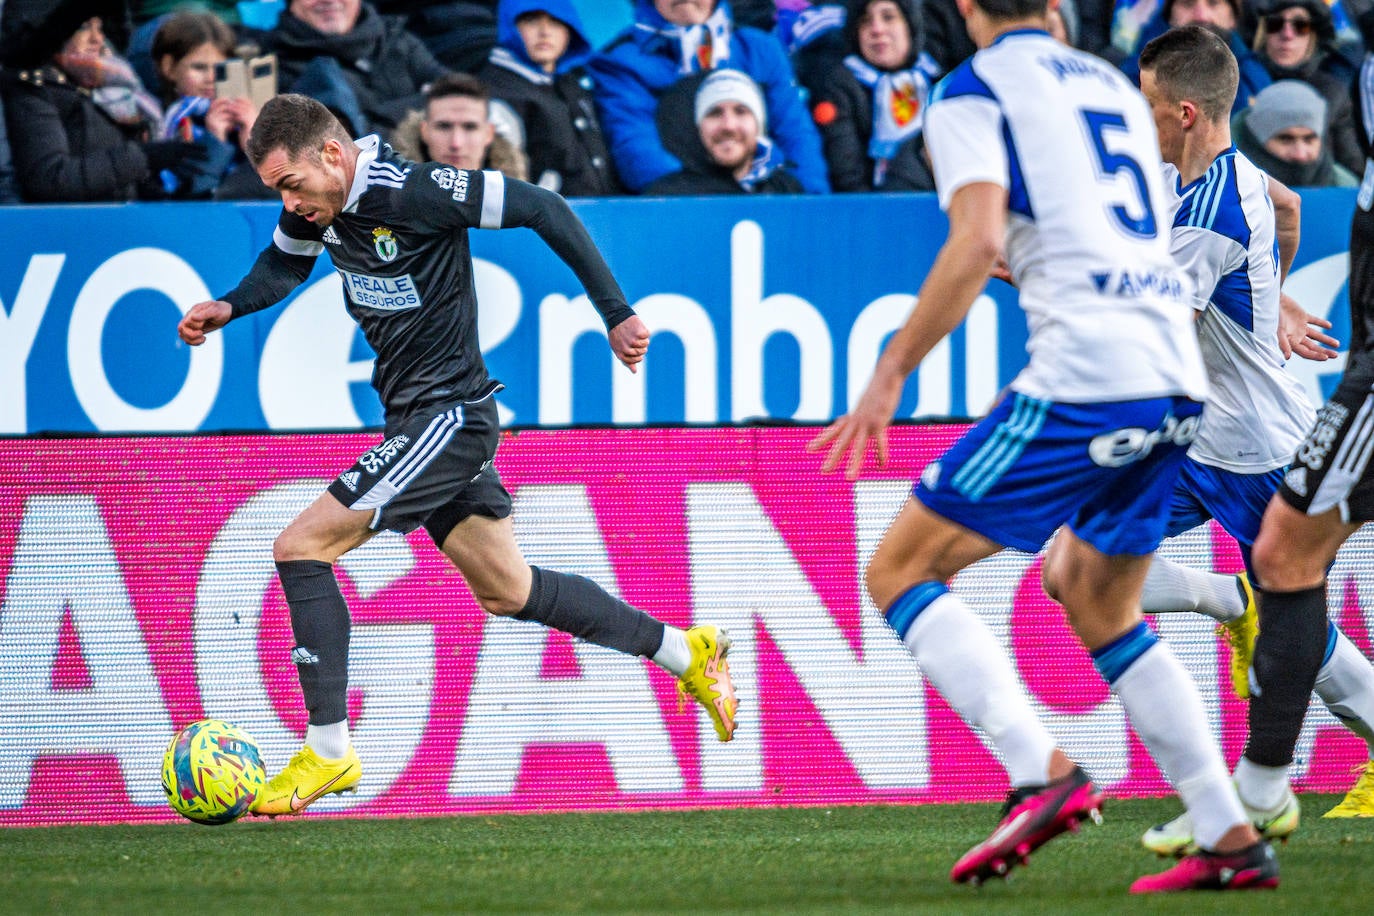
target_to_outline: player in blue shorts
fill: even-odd
[[[1150,108],[1119,71],[1097,58],[1061,46],[1046,33],[1047,0],[973,0],[959,4],[979,52],[936,86],[926,116],[926,137],[950,233],[922,287],[916,307],[885,349],[858,404],[810,443],[827,451],[823,471],[844,464],[849,478],[857,478],[871,443],[886,462],[886,434],[906,379],[932,347],[963,320],[1001,251],[1018,286],[1029,327],[1029,362],[988,416],[930,467],[876,549],[866,571],[867,589],[927,676],[964,719],[988,734],[1007,765],[1013,788],[997,830],[954,865],[953,880],[974,882],[1000,874],[1096,808],[1102,795],[1034,718],[1005,651],[945,584],[957,571],[1006,547],[1036,552],[1058,531],[1045,562],[1045,580],[1148,749],[1185,799],[1201,849],[1170,869],[1135,881],[1132,892],[1277,886],[1279,869],[1272,851],[1247,819],[1208,726],[1198,688],[1172,653],[1141,620],[1140,590],[1168,520],[1168,498],[1200,418],[1208,383],[1191,318],[1190,291],[1169,252],[1169,213]]]
[[[1168,535],[1177,535],[1213,518],[1238,541],[1247,571],[1263,513],[1315,414],[1300,383],[1285,370],[1280,344],[1280,286],[1296,248],[1297,196],[1270,179],[1232,146],[1229,118],[1238,75],[1234,54],[1212,31],[1195,25],[1169,31],[1148,44],[1141,54],[1142,88],[1155,116],[1165,167],[1166,185],[1177,199],[1172,234],[1174,254],[1194,282],[1198,332],[1212,391],[1198,436],[1191,446],[1172,498]],[[1255,614],[1249,575],[1223,576],[1155,557],[1141,597],[1146,611],[1201,610],[1227,622],[1244,687],[1248,688],[1249,648],[1255,637]],[[1330,622],[1317,692],[1333,712],[1366,740],[1374,739],[1374,667]],[[1267,780],[1254,780],[1257,764],[1243,755],[1234,773],[1239,795],[1254,825],[1268,838],[1288,837],[1298,826],[1299,804],[1285,781],[1266,794]],[[1187,813],[1144,834],[1143,845],[1159,854],[1174,854],[1190,849],[1194,837]],[[1279,238],[1271,192],[1289,213],[1287,238]]]

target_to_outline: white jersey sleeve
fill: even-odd
[[[947,211],[954,194],[959,188],[972,183],[987,182],[1006,188],[1009,183],[1008,159],[1001,133],[1002,116],[994,100],[974,95],[961,95],[931,106],[926,115],[925,137],[932,164],[940,207]]]

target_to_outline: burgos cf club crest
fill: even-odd
[[[903,74],[901,78],[894,81],[893,89],[890,99],[891,113],[895,124],[899,127],[905,127],[917,116],[921,107],[921,100],[918,93],[916,83],[910,74]]]
[[[391,230],[386,227],[376,227],[372,232],[374,243],[374,247],[379,258],[386,262],[394,260],[399,252],[396,240]]]

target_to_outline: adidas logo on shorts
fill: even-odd
[[[1289,470],[1286,474],[1284,480],[1285,485],[1296,494],[1303,497],[1307,495],[1307,467],[1297,467]]]
[[[357,492],[357,488],[360,478],[359,472],[355,471],[349,471],[340,475],[339,480],[352,492]]]

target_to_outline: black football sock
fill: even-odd
[[[633,655],[651,657],[657,652],[663,640],[664,624],[610,594],[587,578],[531,566],[532,586],[526,605],[515,615],[518,619],[534,621],[593,643]]]
[[[1325,585],[1294,592],[1278,592],[1258,589],[1260,632],[1256,642],[1252,674],[1256,687],[1248,706],[1249,734],[1244,756],[1257,765],[1281,768],[1290,764],[1318,673],[1324,658],[1327,639],[1327,610]]]
[[[291,659],[296,665],[311,725],[328,725],[347,720],[347,660],[350,636],[350,614],[331,565],[321,560],[280,561],[276,565],[289,608],[295,643]]]

